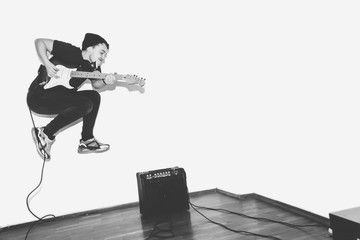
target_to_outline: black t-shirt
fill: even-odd
[[[54,40],[53,47],[51,54],[52,56],[49,60],[55,65],[62,65],[68,68],[91,72],[96,70],[102,72],[100,67],[97,68],[87,60],[83,59],[81,49],[68,43],[56,40]],[[30,88],[31,90],[45,81],[47,76],[45,65],[41,65],[38,71],[38,75],[31,85]],[[70,85],[76,89],[83,84],[86,79],[84,78],[72,78],[70,81]]]
[[[73,68],[77,68],[83,63],[88,61],[83,59],[81,52],[81,49],[68,43],[62,42],[63,41],[54,40],[51,60],[55,65],[60,64],[66,66],[64,67]]]

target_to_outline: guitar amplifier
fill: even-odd
[[[186,174],[183,168],[176,167],[172,168],[168,168],[143,172],[136,173],[138,188],[140,212],[143,216],[150,215],[175,213],[176,212],[184,211],[189,209],[189,197],[186,180]]]

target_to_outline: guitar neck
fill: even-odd
[[[70,77],[79,78],[97,79],[105,79],[105,78],[108,74],[103,73],[99,72],[94,72],[76,71],[71,71],[70,76]],[[114,77],[115,75],[116,80],[120,80],[124,78],[126,76],[124,75],[115,74]]]

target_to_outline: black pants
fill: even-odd
[[[39,86],[27,92],[27,103],[31,111],[40,114],[47,114],[51,115],[56,114],[56,116],[50,123],[46,125],[46,131],[49,136],[54,136],[56,132],[79,119],[83,117],[83,124],[81,136],[84,141],[93,137],[93,131],[100,104],[100,94],[94,90],[89,90],[77,91],[68,89],[62,86],[58,86],[45,90]]]

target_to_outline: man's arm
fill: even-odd
[[[35,40],[35,45],[36,51],[43,65],[45,66],[49,77],[57,77],[56,72],[57,74],[58,69],[55,66],[55,65],[50,62],[47,54],[52,52],[54,40],[41,38],[39,38]]]
[[[101,80],[97,79],[95,80],[91,80],[91,81],[93,88],[98,89],[99,89],[107,85],[110,85],[115,83],[116,82],[116,78],[115,78],[114,74],[110,74],[106,75],[105,79]]]

